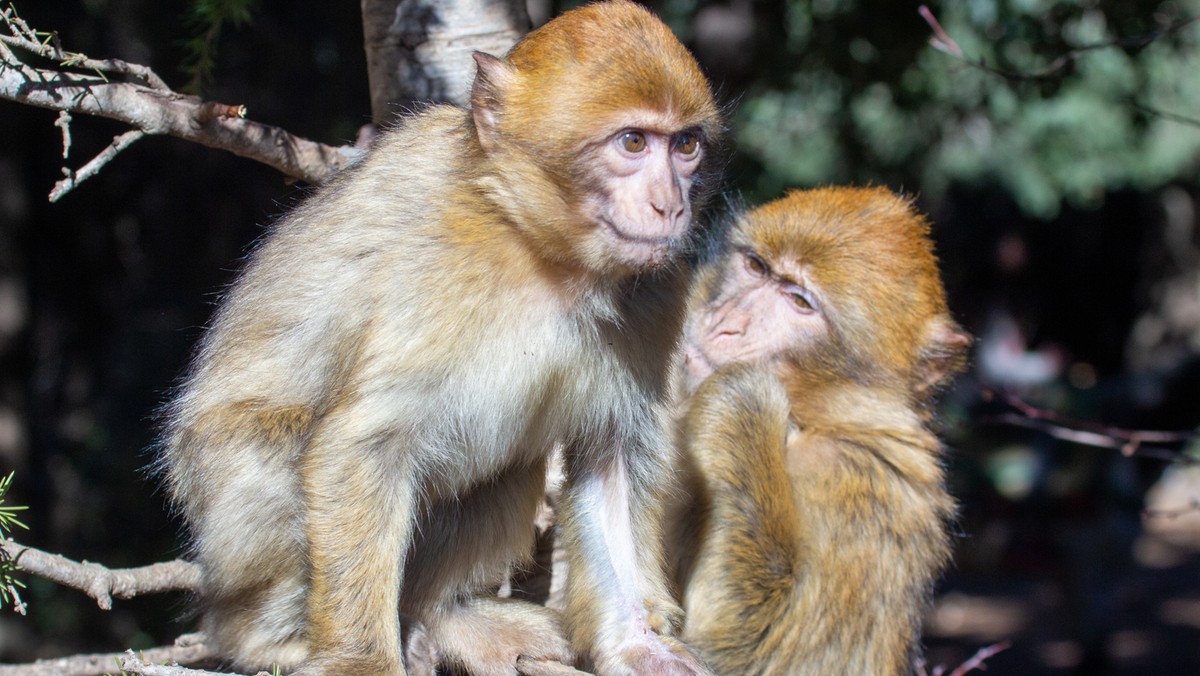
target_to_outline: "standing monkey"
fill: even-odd
[[[662,22],[631,1],[613,0],[570,11],[527,36],[503,59],[478,53],[470,111],[442,105],[413,116],[383,138],[362,164],[347,171],[282,220],[254,253],[199,346],[189,373],[168,409],[162,460],[171,496],[192,529],[192,551],[204,573],[203,628],[216,648],[241,667],[280,664],[302,674],[403,674],[400,616],[421,623],[447,662],[477,673],[512,673],[517,656],[570,659],[551,613],[530,604],[486,598],[476,592],[530,550],[532,516],[542,494],[545,459],[556,440],[565,443],[567,480],[561,510],[574,573],[566,616],[574,647],[602,673],[696,673],[706,669],[670,636],[680,616],[666,583],[660,530],[669,441],[662,424],[671,359],[682,320],[686,274],[675,259],[690,244],[692,215],[710,182],[709,149],[720,133],[717,107],[696,62]]]
[[[949,316],[925,219],[886,189],[828,188],[792,194],[750,212],[734,230],[725,256],[702,272],[685,327],[684,381],[694,394],[680,427],[691,500],[681,511],[673,534],[686,621],[683,635],[721,674],[909,674],[933,585],[951,555],[946,527],[955,505],[945,490],[940,445],[926,426],[931,395],[962,367],[969,340]]]

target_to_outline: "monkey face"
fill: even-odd
[[[663,126],[642,123],[623,128],[595,146],[591,185],[580,209],[580,216],[592,222],[594,226],[590,244],[599,255],[612,259],[619,266],[640,270],[659,266],[681,248],[688,235],[692,215],[691,188],[704,153],[700,130],[662,131]]]
[[[735,250],[726,260],[725,269],[714,297],[693,313],[685,329],[684,366],[688,390],[692,391],[719,367],[736,362],[764,362],[817,343],[828,335],[829,327],[820,296],[805,269],[798,261],[787,259],[769,260],[748,247]]]

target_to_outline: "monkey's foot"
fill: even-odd
[[[351,674],[369,674],[381,676],[406,676],[406,670],[399,659],[384,656],[366,657],[360,654],[356,655],[321,653],[304,662],[298,669],[290,672],[290,676],[329,676]]]
[[[572,652],[560,626],[557,614],[543,607],[521,601],[486,598],[477,598],[458,604],[440,614],[436,621],[426,622],[429,633],[445,664],[463,668],[475,676],[508,676],[517,674],[518,657],[555,661],[570,665],[573,660]]]
[[[683,643],[673,638],[660,636],[649,632],[626,640],[619,645],[615,654],[605,657],[599,655],[595,662],[595,672],[603,676],[632,676],[642,674],[652,674],[656,676],[714,676],[714,672]]]

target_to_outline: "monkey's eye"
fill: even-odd
[[[793,291],[788,294],[795,305],[798,309],[804,312],[810,312],[815,309],[808,299],[803,295]]]
[[[766,262],[759,256],[752,252],[745,252],[745,261],[746,269],[756,277],[764,277],[769,274],[770,269]]]
[[[620,142],[625,151],[632,153],[639,153],[643,151],[647,144],[645,136],[642,132],[634,131],[626,131],[620,137]]]
[[[678,153],[687,157],[694,156],[698,151],[700,147],[699,139],[697,134],[689,132],[684,132],[677,136],[675,142],[675,148]]]

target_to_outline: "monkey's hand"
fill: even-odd
[[[517,676],[517,660],[522,657],[572,664],[574,656],[560,626],[557,613],[540,606],[521,601],[486,598],[476,598],[465,601],[442,613],[436,621],[427,622],[429,632],[445,663],[481,676]]]
[[[729,462],[727,449],[744,447],[751,442],[762,448],[782,448],[788,425],[789,402],[785,389],[769,366],[738,363],[721,368],[706,380],[693,396],[686,420],[687,438],[691,440],[690,446],[701,464]]]

